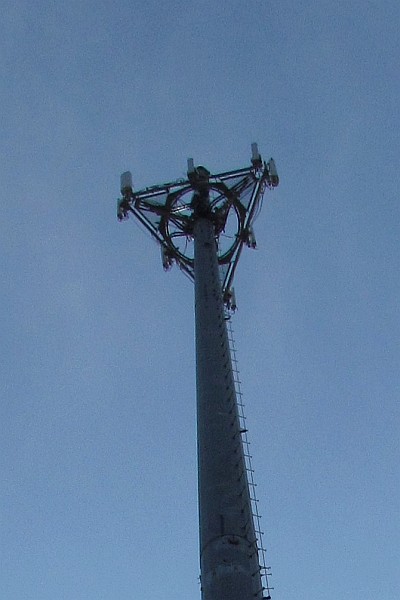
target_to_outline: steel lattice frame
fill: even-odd
[[[267,186],[271,188],[277,185],[271,172],[270,164],[260,161],[250,167],[209,176],[208,189],[210,197],[210,208],[215,228],[215,235],[218,246],[218,260],[224,299],[231,288],[235,270],[244,244],[250,245],[249,234],[254,216],[262,200],[264,191]],[[194,277],[194,261],[189,249],[193,241],[194,212],[193,195],[196,190],[192,180],[188,179],[153,186],[137,192],[127,189],[118,204],[118,216],[120,220],[127,218],[131,212],[160,244],[166,258],[164,266],[167,270],[175,262],[193,281]],[[227,248],[223,243],[228,221],[236,223]],[[183,241],[186,246],[183,250],[178,243]]]

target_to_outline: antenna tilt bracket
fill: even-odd
[[[255,239],[252,223],[261,206],[263,195],[266,188],[273,189],[280,183],[274,160],[263,162],[256,143],[252,145],[252,159],[249,167],[213,175],[203,166],[195,167],[193,159],[188,159],[187,179],[148,187],[138,192],[134,191],[131,172],[127,171],[121,175],[121,197],[118,201],[117,218],[121,221],[133,214],[136,218],[160,244],[163,266],[167,271],[175,261],[181,269],[194,280],[193,227],[197,218],[207,218],[213,220],[223,298],[228,307],[232,298],[231,289],[234,273],[244,244],[255,249]]]

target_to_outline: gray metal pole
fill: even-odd
[[[233,373],[219,276],[216,245],[213,222],[205,216],[199,216],[194,223],[194,267],[195,289],[196,345],[198,457],[198,473],[200,528],[200,555],[202,600],[252,600],[263,597],[259,562],[242,440]]]

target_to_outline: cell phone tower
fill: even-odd
[[[265,189],[277,187],[279,181],[274,161],[263,162],[256,144],[252,144],[252,159],[249,167],[213,175],[203,166],[195,166],[192,158],[188,160],[187,179],[153,186],[137,192],[133,189],[131,172],[121,174],[121,197],[118,202],[117,217],[122,221],[132,214],[160,244],[163,268],[167,271],[175,262],[187,276],[194,281],[195,291],[198,478],[200,549],[200,576],[202,600],[270,600],[269,573],[262,544],[246,430],[244,425],[240,390],[235,373],[236,357],[232,339],[229,319],[236,308],[235,294],[232,286],[234,274],[243,246],[255,248],[256,244],[252,223],[260,208]]]

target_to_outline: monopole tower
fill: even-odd
[[[232,361],[230,338],[227,324],[236,306],[233,278],[243,246],[255,247],[256,243],[252,223],[260,208],[264,192],[277,186],[279,181],[274,161],[263,162],[256,144],[252,144],[251,166],[213,175],[203,166],[195,166],[193,159],[188,159],[187,179],[149,187],[137,192],[133,189],[131,172],[124,172],[121,177],[121,197],[118,203],[118,220],[124,220],[132,213],[159,243],[163,267],[167,271],[175,262],[187,276],[194,281],[195,293],[198,474],[200,558],[202,600],[261,600],[270,598],[270,584],[254,516],[254,500],[251,489],[252,475],[247,458],[244,426],[241,417]]]

